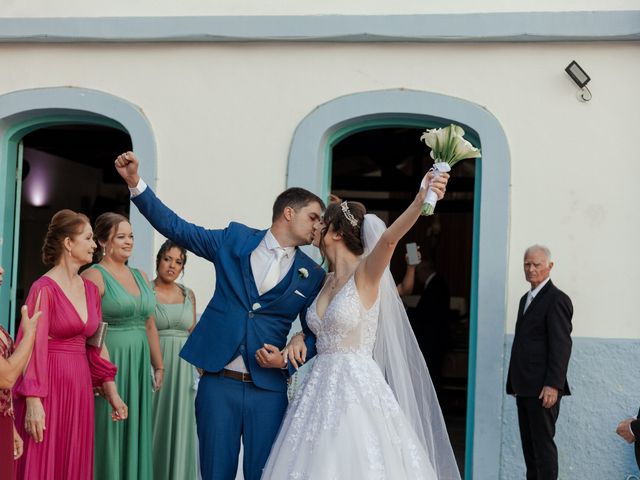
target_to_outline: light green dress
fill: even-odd
[[[191,365],[179,357],[179,353],[187,339],[193,320],[193,305],[189,289],[179,284],[184,296],[184,302],[180,304],[156,304],[155,318],[165,370],[163,387],[153,397],[153,440],[154,480],[188,480],[197,478],[197,443],[195,417],[194,369]]]
[[[106,343],[111,361],[119,368],[115,379],[119,394],[128,407],[128,419],[121,422],[113,422],[110,417],[111,407],[103,397],[97,397],[95,403],[95,459],[94,464],[95,480],[149,480],[153,479],[152,464],[152,429],[151,425],[152,405],[152,372],[148,339],[146,333],[146,320],[153,314],[156,302],[154,293],[138,270],[130,269],[140,290],[140,296],[131,295],[106,269],[99,265],[94,265],[103,275],[105,290],[102,300],[102,319],[109,324],[107,332]]]

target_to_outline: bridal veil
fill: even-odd
[[[402,410],[415,430],[435,469],[439,480],[460,480],[460,475],[435,391],[424,359],[408,319],[406,311],[397,291],[396,285],[388,267],[380,284],[380,309],[378,329],[373,355],[395,395]],[[383,221],[375,215],[367,213],[362,226],[361,236],[365,249],[364,255],[368,254],[376,244],[386,227]]]

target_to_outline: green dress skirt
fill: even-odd
[[[178,284],[183,291],[185,301],[180,304],[156,304],[155,318],[160,340],[160,346],[164,363],[165,373],[163,387],[153,396],[153,440],[154,480],[188,480],[197,478],[197,439],[195,417],[194,367],[179,357],[179,353],[188,337],[193,321],[193,305],[190,290]]]
[[[119,394],[128,407],[128,419],[121,422],[113,422],[110,417],[111,407],[103,397],[97,397],[95,403],[95,435],[94,464],[95,480],[149,480],[153,479],[152,462],[152,429],[151,425],[152,405],[152,372],[148,339],[146,333],[146,321],[153,314],[156,302],[154,293],[139,271],[132,268],[131,270],[140,291],[140,296],[131,295],[106,269],[99,265],[94,265],[103,275],[105,290],[102,300],[102,319],[109,324],[107,332],[106,343],[110,356],[110,360],[119,368],[115,379]]]

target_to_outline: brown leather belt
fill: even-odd
[[[250,373],[244,373],[232,370],[224,369],[218,372],[213,372],[205,371],[204,374],[207,375],[218,376],[222,376],[228,378],[246,383],[252,383],[252,379]]]

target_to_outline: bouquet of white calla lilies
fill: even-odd
[[[419,139],[432,149],[430,155],[434,160],[434,167],[433,165],[434,178],[438,177],[440,173],[450,171],[452,166],[461,160],[471,158],[477,158],[481,156],[480,150],[474,147],[471,143],[464,139],[464,130],[458,125],[453,124],[443,128],[426,130]],[[437,201],[437,197],[436,193],[429,189],[423,205],[421,213],[426,216],[433,214]],[[423,178],[421,188],[425,187]]]

